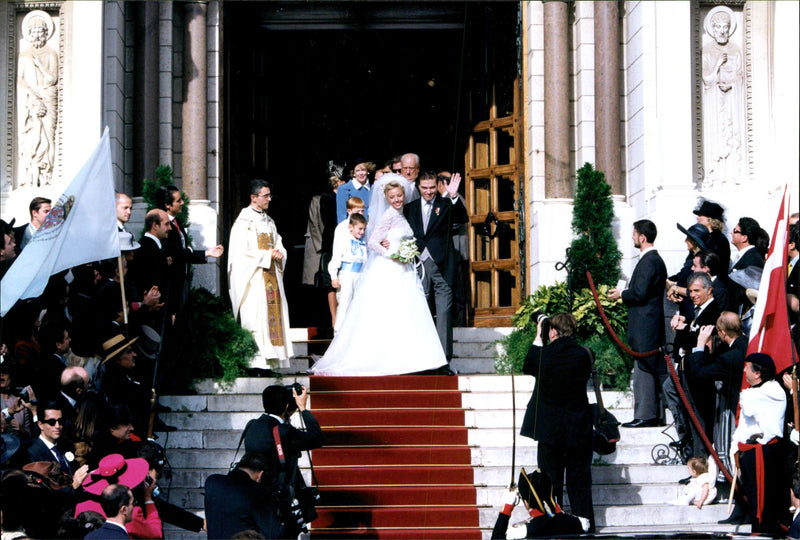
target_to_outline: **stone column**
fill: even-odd
[[[159,155],[159,5],[153,1],[136,4],[136,31],[137,37],[135,91],[134,145],[136,150],[134,154],[134,194],[140,194],[144,177],[154,181]]]
[[[184,99],[182,111],[182,188],[191,199],[204,200],[208,199],[207,180],[207,101],[206,22],[207,2],[198,1],[185,3],[185,14],[186,24],[184,42]]]
[[[595,96],[595,130],[596,168],[604,173],[613,193],[617,195],[625,193],[621,169],[620,126],[620,45],[618,0],[599,0],[594,2],[595,80],[594,84]]]
[[[570,153],[569,132],[570,128],[569,101],[569,80],[568,3],[561,0],[544,0],[544,75],[545,159],[545,194],[547,198],[571,198],[573,194],[569,157]]]

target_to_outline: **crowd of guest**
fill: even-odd
[[[121,193],[116,194],[118,235],[121,257],[78,266],[51,276],[42,296],[19,300],[3,317],[0,374],[0,395],[2,399],[3,533],[15,532],[33,538],[81,538],[98,527],[105,529],[87,537],[109,538],[115,523],[134,538],[162,538],[162,523],[170,523],[197,532],[205,526],[202,519],[171,504],[159,496],[158,481],[165,469],[165,455],[153,432],[175,431],[158,418],[156,413],[170,410],[152,399],[154,389],[161,393],[187,391],[188,380],[181,377],[183,327],[188,323],[185,305],[188,289],[188,266],[222,254],[222,245],[197,253],[177,220],[184,202],[178,188],[164,185],[156,194],[157,207],[145,215],[145,232],[138,240],[126,227],[131,215],[131,198]],[[14,222],[0,222],[0,272],[4,275],[15,259],[24,256],[26,243],[46,221],[52,201],[38,196],[30,202],[30,223],[14,228]]]
[[[644,220],[634,223],[633,241],[642,253],[627,287],[611,290],[611,299],[621,298],[628,307],[628,339],[633,349],[641,353],[653,351],[666,342],[672,343],[678,385],[668,371],[661,352],[636,359],[634,369],[634,420],[621,425],[629,429],[664,425],[662,402],[671,410],[678,438],[670,444],[684,462],[693,457],[707,462],[717,453],[723,466],[741,480],[733,514],[719,523],[730,524],[752,523],[753,530],[778,535],[781,523],[787,524],[791,474],[797,467],[797,432],[792,423],[794,408],[791,387],[793,361],[760,353],[746,354],[758,296],[767,292],[761,289],[761,278],[770,241],[769,236],[754,218],[739,216],[728,240],[723,233],[725,219],[723,206],[711,201],[703,201],[694,211],[698,222],[688,227],[676,224],[685,237],[688,252],[683,266],[673,275],[667,276],[666,266],[654,247],[657,231],[654,223]],[[800,234],[795,213],[789,225],[786,259],[776,264],[786,266],[786,310],[795,348],[800,348],[797,289],[800,278],[797,268]],[[719,498],[726,499],[730,489],[719,489]],[[693,481],[691,476],[680,481],[686,485]],[[679,387],[683,388],[687,400],[681,399]],[[665,315],[670,322],[665,332]]]

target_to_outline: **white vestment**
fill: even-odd
[[[244,328],[252,331],[260,352],[251,362],[251,367],[264,369],[271,367],[267,360],[278,359],[280,367],[288,367],[293,351],[289,335],[289,321],[288,306],[284,292],[283,277],[287,254],[274,222],[268,215],[247,206],[241,211],[230,232],[228,264],[228,278],[234,315]],[[271,235],[273,249],[259,249],[259,235]],[[285,257],[277,262],[272,259],[273,250],[279,251]],[[273,268],[277,290],[270,284],[269,275]]]

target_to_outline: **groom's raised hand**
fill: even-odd
[[[454,173],[451,177],[449,184],[447,184],[446,189],[448,194],[451,199],[457,198],[458,194],[458,189],[460,185],[461,181],[461,177],[459,173]]]

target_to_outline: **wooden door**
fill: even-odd
[[[521,224],[524,206],[522,152],[522,136],[523,130],[518,79],[510,79],[504,84],[500,82],[491,85],[486,93],[471,98],[482,101],[477,107],[471,106],[471,111],[485,111],[484,118],[474,119],[465,155],[465,189],[469,221],[471,305],[473,327],[510,326],[512,317],[519,305],[523,294],[524,260],[524,229]]]

